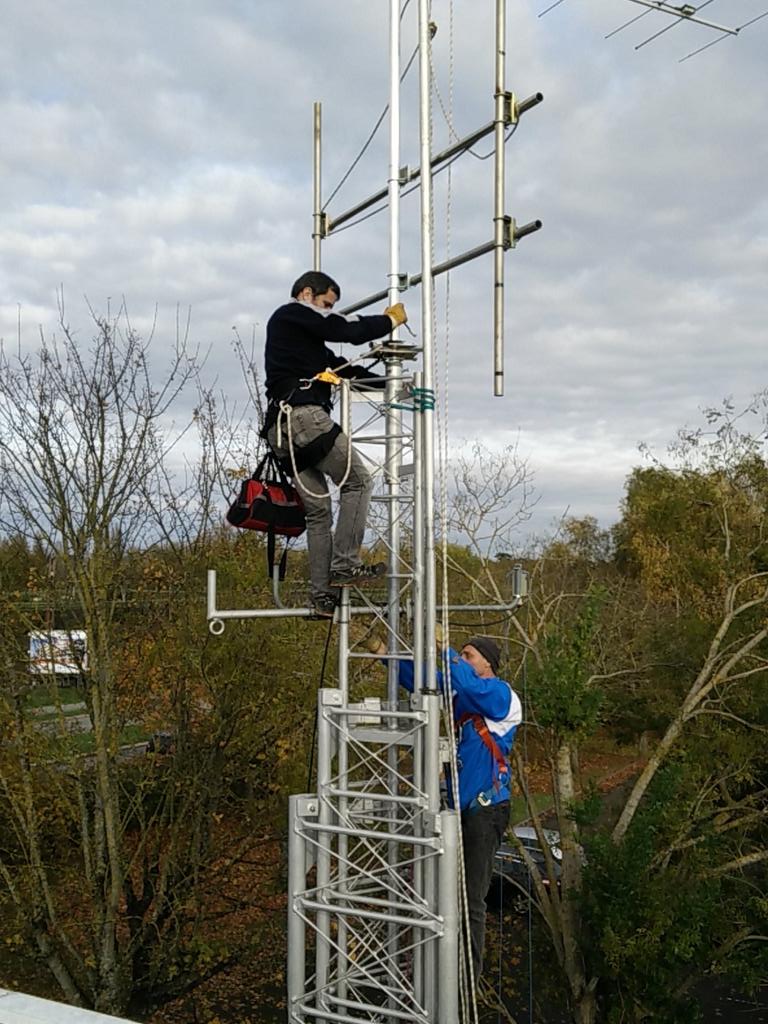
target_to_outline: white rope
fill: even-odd
[[[280,406],[280,415],[278,416],[276,441],[277,447],[282,447],[281,429],[280,424],[281,416],[285,414],[286,422],[288,448],[293,475],[293,479],[298,489],[309,496],[320,499],[331,497],[331,485],[327,485],[329,489],[324,493],[317,493],[311,490],[300,478],[295,459],[295,451],[293,440],[291,419],[293,408],[287,402],[281,401]],[[351,471],[352,453],[352,441],[345,433],[347,440],[347,462],[344,475],[335,490],[339,493],[347,481]],[[348,388],[348,381],[343,381],[342,386]]]
[[[441,379],[436,376],[436,386],[440,393],[436,404],[438,427],[438,453],[439,519],[441,534],[442,586],[441,618],[443,625],[443,650],[440,657],[444,683],[443,720],[449,742],[452,801],[454,807],[460,814],[460,800],[458,782],[457,740],[453,716],[454,695],[447,651],[450,642],[449,625],[448,542],[448,509],[447,486],[448,460],[448,376],[450,328],[450,273],[446,279],[445,343]],[[464,924],[460,931],[460,958],[459,982],[462,1020],[478,1022],[478,1012],[476,996],[476,981],[471,953],[469,911],[466,889],[466,874],[462,841],[458,849],[460,911]],[[451,132],[453,128],[452,112],[454,69],[453,0],[449,0],[449,97],[450,111],[446,112],[438,90],[433,66],[431,40],[429,50],[429,61],[431,82]],[[450,258],[452,181],[449,167],[446,196],[446,258]],[[438,366],[436,331],[433,335],[433,365]],[[430,143],[433,135],[432,107],[430,103]],[[429,212],[430,220],[434,225],[434,197]],[[436,320],[436,297],[433,289],[433,316]],[[434,248],[430,255],[434,266],[435,256]],[[431,236],[434,244],[434,230]]]

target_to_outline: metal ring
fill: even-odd
[[[225,624],[223,620],[219,618],[215,618],[209,621],[209,630],[212,635],[217,636],[222,635],[225,629]]]

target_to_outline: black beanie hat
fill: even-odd
[[[489,637],[483,636],[476,636],[469,639],[464,646],[473,646],[489,663],[494,675],[497,674],[500,662],[500,649],[494,640]]]

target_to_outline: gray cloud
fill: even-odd
[[[742,401],[765,383],[765,284],[768,267],[768,208],[763,181],[768,135],[762,91],[767,20],[680,65],[677,58],[713,36],[695,25],[680,25],[640,51],[632,47],[664,23],[655,12],[608,41],[602,36],[636,13],[633,4],[601,0],[586,5],[569,0],[546,17],[509,5],[508,83],[521,97],[541,89],[546,103],[525,116],[508,147],[508,210],[522,222],[541,216],[545,228],[507,256],[507,396],[491,399],[491,257],[451,274],[449,319],[445,279],[438,282],[438,368],[448,359],[450,434],[504,444],[513,435],[529,455],[541,496],[536,526],[567,508],[611,521],[640,439],[659,444],[727,393]],[[99,5],[30,0],[7,19],[0,47],[0,124],[7,143],[0,152],[0,336],[16,337],[20,306],[23,341],[34,346],[39,325],[55,325],[57,289],[65,290],[68,317],[88,336],[87,296],[97,309],[125,297],[135,325],[148,332],[158,312],[158,335],[173,331],[177,307],[192,307],[192,337],[215,354],[210,366],[232,397],[245,397],[231,353],[231,330],[257,331],[311,257],[311,101],[324,101],[324,194],[339,182],[387,101],[387,6],[358,1],[318,9],[308,2],[251,5],[237,0]],[[454,4],[435,2],[434,68],[440,99],[460,135],[492,119],[492,4]],[[492,162],[465,157],[435,181],[435,258],[476,245],[492,235]],[[388,257],[386,213],[327,241],[324,260],[350,299],[385,286]],[[386,124],[330,210],[338,211],[386,183]],[[403,200],[402,264],[410,272],[419,270],[419,195]],[[403,163],[417,162],[416,64],[403,86]],[[721,14],[737,25],[760,13],[758,0],[733,0]],[[438,102],[432,119],[436,148],[453,138]],[[415,46],[415,3],[404,16],[404,60]],[[413,325],[419,327],[419,296],[406,295]],[[474,148],[480,156],[491,149],[486,139]]]

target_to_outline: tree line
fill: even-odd
[[[325,656],[327,625],[291,621],[231,623],[222,637],[211,638],[205,622],[205,569],[219,569],[221,603],[232,606],[271,605],[261,540],[223,528],[220,508],[255,451],[254,426],[201,384],[200,359],[181,332],[168,347],[165,368],[122,311],[96,320],[88,346],[67,327],[32,354],[0,350],[0,549],[2,689],[0,693],[0,932],[12,964],[33,963],[68,1002],[142,1018],[240,963],[258,963],[267,982],[281,976],[282,909],[265,922],[258,909],[280,896],[284,879],[279,855],[287,794],[308,788],[316,688],[335,675]],[[749,409],[755,429],[728,403],[706,414],[700,428],[681,432],[662,458],[648,454],[629,477],[617,525],[605,531],[592,519],[567,519],[546,539],[516,542],[530,502],[530,474],[514,447],[491,453],[478,445],[454,458],[445,571],[452,602],[504,604],[509,592],[510,553],[528,569],[531,592],[519,611],[499,621],[478,614],[469,631],[494,633],[504,645],[509,677],[525,700],[525,731],[550,779],[551,811],[542,818],[518,739],[516,782],[548,859],[544,876],[526,853],[539,926],[574,1023],[693,1020],[696,985],[717,974],[750,991],[766,979],[768,654],[768,470],[764,456],[765,394]],[[81,694],[94,730],[87,754],[68,731],[63,710],[52,733],[39,731],[29,710],[28,632],[49,626],[86,629],[90,651]],[[582,771],[591,747],[605,737],[639,753],[630,777],[606,794]],[[171,736],[173,755],[129,756],[127,726]],[[554,865],[541,830],[554,824],[561,836],[562,862]],[[301,589],[303,555],[296,552],[290,587]],[[352,683],[373,685],[362,662]],[[457,636],[469,624],[447,623]]]

